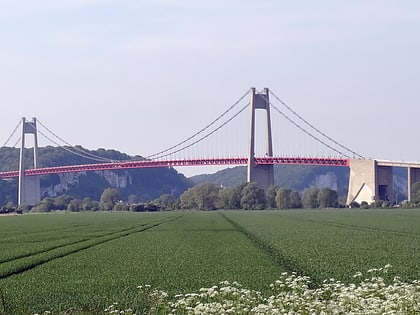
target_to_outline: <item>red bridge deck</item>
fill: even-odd
[[[129,161],[108,163],[78,165],[50,167],[25,170],[25,175],[30,176],[74,172],[98,171],[109,170],[117,170],[141,168],[175,167],[184,166],[226,165],[244,165],[248,163],[248,158],[215,158],[211,159],[200,159],[178,160],[158,160]],[[273,164],[294,164],[307,165],[330,166],[349,166],[349,159],[341,158],[311,158],[289,157],[256,157],[254,160],[256,165]],[[20,176],[18,171],[9,171],[7,172],[0,172],[0,179],[12,178]]]

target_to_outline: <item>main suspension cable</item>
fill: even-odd
[[[16,147],[21,140],[21,137],[19,137],[16,141],[12,147],[15,148],[16,148]]]
[[[164,157],[172,154],[173,153],[178,152],[188,147],[190,146],[188,146],[183,148],[179,150],[165,155],[160,155],[162,154],[172,150],[184,144],[197,136],[202,133],[213,125],[222,118],[229,112],[234,108],[249,94],[249,89],[248,91],[242,95],[238,101],[237,101],[224,112],[214,120],[203,128],[191,136],[175,145],[172,146],[164,150],[148,156],[145,158],[147,159]],[[196,143],[198,142],[194,142],[194,144]]]
[[[65,150],[76,155],[95,161],[108,162],[114,162],[114,160],[102,157],[81,149],[72,145],[57,135],[53,132],[40,121],[38,120],[36,121],[52,135],[61,141],[69,147],[71,147],[74,151],[68,148],[65,148]],[[53,140],[49,137],[40,131],[38,130],[39,133],[55,144],[59,146],[64,148],[62,145]]]
[[[348,158],[350,158],[349,156],[342,152],[338,150],[326,143],[309,132],[294,121],[288,116],[280,110],[280,109],[270,102],[270,105],[280,114],[291,123],[297,127],[299,129],[306,134],[311,137],[318,142],[324,145],[335,152]]]
[[[112,162],[112,160],[107,159],[103,158],[99,158],[97,159],[90,156],[86,154],[80,153],[76,151],[70,149],[69,147],[63,146],[41,131],[39,129],[38,132],[40,134],[53,143],[64,150],[70,153],[78,156],[84,158],[89,159],[94,161],[105,162]],[[74,147],[71,147],[70,145],[70,147],[74,149]]]
[[[7,145],[10,140],[14,135],[21,124],[22,122],[22,120],[19,120],[19,121],[15,128],[8,138],[7,139],[5,143],[4,142],[3,147],[5,147]]]
[[[332,138],[327,135],[312,124],[306,120],[296,112],[276,95],[270,90],[270,94],[275,97],[278,101],[302,121],[314,130],[330,141],[337,145],[343,149],[362,159],[364,159],[364,157],[356,152],[348,148]],[[332,147],[327,145],[327,147],[331,148]],[[322,143],[326,145],[325,143],[321,142]],[[316,139],[317,138],[313,137],[314,138]],[[337,152],[338,151],[334,150],[335,151]]]
[[[246,105],[239,110],[236,114],[231,117],[218,127],[195,141],[179,149],[166,154],[155,157],[155,159],[160,159],[179,152],[184,150],[198,143],[207,138],[219,130],[230,122],[246,109],[250,104],[251,103],[247,103]]]

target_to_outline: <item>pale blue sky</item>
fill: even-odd
[[[271,89],[308,120],[346,145],[369,157],[420,162],[420,148],[417,142],[417,128],[420,115],[420,2],[415,0],[375,1],[271,1],[217,0],[211,1],[175,0],[146,1],[80,0],[48,1],[26,0],[0,1],[0,102],[1,106],[0,145],[4,143],[21,117],[36,117],[68,142],[90,148],[112,148],[131,154],[148,155],[181,141],[218,116],[252,86]]]

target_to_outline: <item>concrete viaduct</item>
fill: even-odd
[[[393,177],[393,167],[400,167],[407,168],[408,187],[407,188],[409,202],[413,199],[412,192],[413,194],[412,188],[415,183],[420,181],[420,163],[402,162],[382,160],[360,159],[351,159],[349,162],[350,171],[348,192],[347,199],[347,204],[349,205],[354,202],[360,203],[364,201],[369,204],[376,200],[388,200],[391,204],[394,202]]]

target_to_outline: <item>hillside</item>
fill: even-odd
[[[314,186],[321,188],[327,187],[337,191],[340,198],[344,198],[347,194],[349,175],[349,168],[345,167],[321,166],[293,165],[275,165],[274,168],[275,185],[285,188],[293,189],[301,192],[306,188]],[[245,166],[240,166],[222,170],[213,174],[197,175],[190,178],[196,184],[205,182],[209,182],[227,187],[232,187],[242,182],[246,181],[246,174],[247,170]],[[394,168],[394,187],[395,193],[398,193],[398,199],[403,200],[407,195],[407,184],[406,169],[402,168]]]
[[[125,201],[131,195],[136,195],[138,201],[145,201],[157,198],[163,194],[171,194],[177,197],[194,183],[172,168],[155,168],[153,169],[138,169],[114,171],[102,171],[58,174],[41,177],[41,191],[42,197],[54,197],[58,195],[65,194],[78,198],[90,197],[98,201],[104,189],[109,188],[118,188],[121,196]],[[82,164],[99,163],[83,157],[77,156],[61,148],[48,146],[39,149],[38,167]],[[18,170],[19,149],[4,147],[0,149],[0,171]],[[0,180],[0,205],[4,205],[9,201],[17,202],[17,179],[11,180]],[[90,154],[114,160],[142,159],[140,156],[133,157],[115,150],[100,149],[92,151],[78,147]],[[29,169],[33,167],[32,160],[33,155],[32,150],[27,150],[27,156],[25,163]]]
[[[347,191],[349,172],[349,168],[322,166],[324,167],[300,165],[274,165],[275,177],[275,185],[286,188],[302,191],[306,188],[312,186],[327,187],[338,191],[339,195],[344,195]],[[246,181],[246,166],[239,166],[222,170],[214,174],[204,175],[198,175],[190,178],[196,183],[207,182],[211,182],[218,185],[222,185],[228,187],[234,186],[242,182]]]

